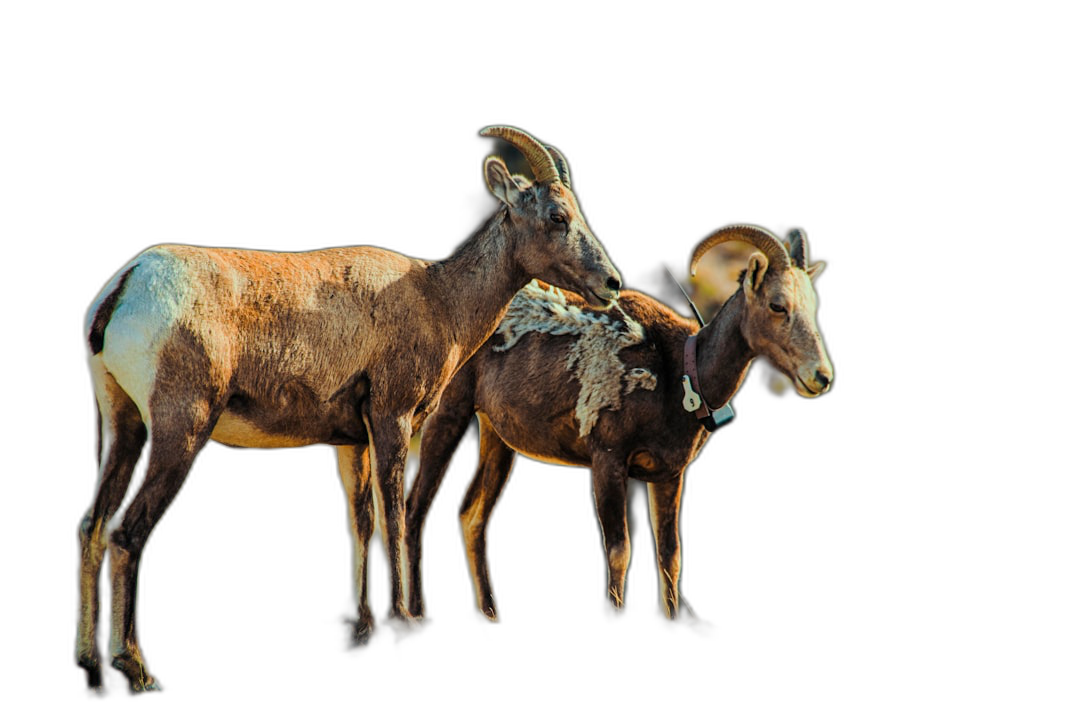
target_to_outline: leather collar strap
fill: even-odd
[[[683,407],[688,412],[692,412],[707,431],[711,432],[734,419],[735,415],[730,402],[713,412],[701,392],[701,386],[698,376],[696,358],[697,333],[687,338],[684,348],[684,374],[682,380],[684,392]]]
[[[684,398],[684,406],[689,412],[691,405],[697,406],[691,411],[700,421],[709,414],[708,405],[700,391],[701,386],[698,377],[696,362],[696,351],[697,333],[687,337],[684,347],[684,376],[689,382],[690,386],[689,390],[697,395],[697,399],[690,398],[689,393]]]

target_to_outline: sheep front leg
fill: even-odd
[[[373,511],[369,452],[367,447],[342,446],[337,449],[339,472],[346,496],[351,533],[353,540],[353,565],[358,617],[353,623],[353,644],[358,645],[366,644],[374,627],[374,619],[368,603],[367,580],[367,564],[369,544],[373,528]]]
[[[662,605],[668,617],[672,619],[677,617],[679,610],[679,581],[681,565],[680,535],[678,526],[683,478],[682,474],[668,482],[648,483],[648,497],[651,523],[655,542]]]
[[[594,463],[592,475],[595,507],[602,532],[608,565],[608,594],[613,607],[619,608],[623,607],[626,574],[630,560],[631,551],[627,517],[627,487],[628,477],[624,464],[613,458],[605,458]]]
[[[391,572],[391,617],[409,619],[403,583],[404,536],[405,524],[404,499],[404,472],[412,428],[411,413],[404,416],[366,418],[370,440],[370,448],[374,474],[376,478],[375,490],[378,494],[384,538]]]

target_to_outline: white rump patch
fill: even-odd
[[[581,336],[570,347],[566,360],[566,369],[579,381],[581,388],[576,406],[580,438],[589,435],[602,409],[618,410],[621,406],[621,396],[638,389],[655,390],[657,377],[645,367],[626,370],[618,356],[620,350],[643,342],[645,338],[642,326],[616,306],[623,317],[621,322],[604,315],[592,314],[568,303],[563,292],[557,288],[543,288],[534,280],[515,296],[497,331],[502,337],[503,343],[494,347],[495,351],[502,352],[511,348],[527,333],[536,332],[554,335],[576,335]]]

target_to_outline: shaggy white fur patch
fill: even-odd
[[[637,389],[654,390],[657,382],[656,376],[646,368],[634,368],[627,371],[617,355],[620,350],[643,342],[645,338],[641,325],[616,306],[623,317],[620,323],[605,315],[592,314],[568,303],[563,292],[557,288],[543,288],[534,280],[516,295],[497,331],[502,337],[503,343],[494,347],[495,351],[502,352],[511,348],[527,333],[536,332],[554,335],[579,335],[579,339],[572,343],[566,356],[566,368],[579,382],[581,387],[575,411],[581,437],[587,436],[594,426],[602,409],[618,410],[621,406],[621,396]]]

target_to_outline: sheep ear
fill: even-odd
[[[749,257],[744,283],[744,292],[750,293],[759,289],[762,283],[768,267],[768,261],[765,255],[756,251]]]
[[[491,156],[485,161],[484,170],[485,179],[491,193],[504,203],[512,207],[516,205],[523,189],[517,178],[511,174],[503,161],[499,157]]]
[[[822,272],[825,267],[826,263],[823,261],[818,261],[813,264],[807,269],[807,273],[812,280],[818,276]]]

